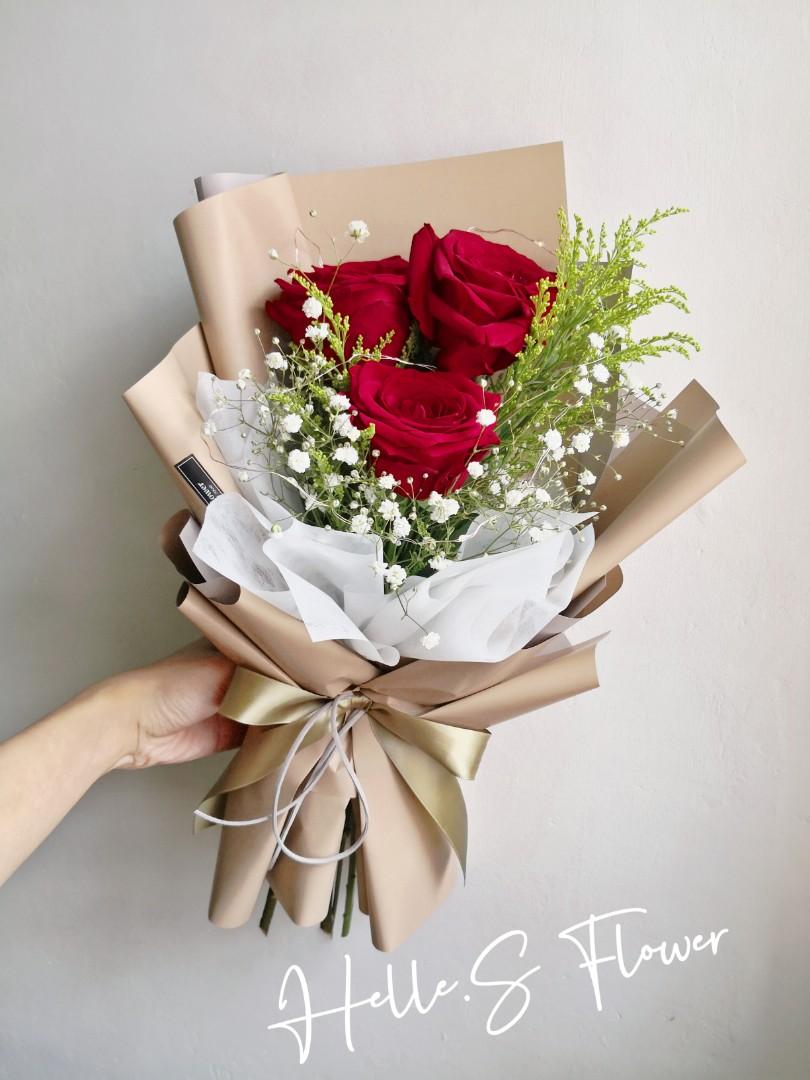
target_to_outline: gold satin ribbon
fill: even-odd
[[[491,733],[452,726],[397,710],[361,687],[339,702],[344,713],[363,708],[378,742],[406,784],[445,835],[459,859],[462,871],[466,871],[467,823],[466,808],[458,779],[474,779]],[[330,700],[238,666],[219,710],[220,714],[252,727],[269,728],[264,737],[238,753],[198,808],[211,816],[224,817],[226,795],[265,778],[281,765],[307,720]],[[329,717],[327,713],[311,728],[301,748],[324,738],[329,730]],[[205,827],[206,822],[196,817],[197,827]]]

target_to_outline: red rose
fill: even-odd
[[[349,318],[348,350],[354,349],[358,335],[362,335],[365,348],[372,348],[384,335],[393,330],[395,335],[385,352],[398,357],[409,334],[411,318],[406,298],[407,264],[399,255],[380,260],[363,262],[347,262],[338,266],[323,266],[310,271],[305,275],[322,291],[330,295],[335,311]],[[299,282],[277,279],[282,294],[275,300],[268,300],[265,306],[268,315],[291,335],[294,342],[303,340],[309,321],[301,308],[308,295]]]
[[[424,499],[434,490],[442,494],[461,486],[467,478],[467,464],[484,456],[484,451],[500,443],[493,425],[484,427],[475,418],[481,409],[497,411],[501,396],[487,391],[472,380],[458,373],[402,368],[375,362],[361,362],[351,366],[349,395],[356,414],[353,418],[359,427],[376,425],[371,447],[380,453],[373,461],[377,474],[390,473],[398,480],[400,494]]]
[[[408,296],[411,309],[424,336],[439,346],[438,366],[444,369],[462,371],[471,376],[490,373],[508,366],[522,347],[534,313],[533,297],[537,294],[539,279],[555,280],[555,274],[504,244],[492,242],[473,232],[451,230],[441,240],[427,223],[413,236],[408,273]],[[552,290],[551,303],[556,296],[556,290]]]

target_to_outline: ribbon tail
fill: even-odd
[[[241,747],[199,805],[198,810],[210,817],[243,821],[267,815],[273,799],[263,807],[253,806],[254,813],[248,813],[243,809],[238,812],[234,809],[236,800],[231,799],[229,810],[225,809],[229,794],[253,786],[275,771],[284,759],[300,730],[300,722],[271,727],[249,727]],[[304,748],[322,737],[324,724],[314,729],[303,744]],[[195,832],[216,823],[195,814],[194,825]]]
[[[385,952],[394,950],[421,926],[449,894],[458,879],[458,868],[453,850],[434,820],[405,781],[372,731],[371,721],[366,717],[352,729],[352,752],[355,766],[372,809],[367,836],[359,854],[363,909],[369,913],[372,940],[375,947]]]
[[[379,724],[372,722],[372,730],[383,749],[405,782],[444,835],[458,858],[465,879],[468,829],[466,805],[458,780],[445,766],[413,745],[404,741]]]

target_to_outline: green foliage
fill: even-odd
[[[647,268],[639,257],[647,240],[660,222],[687,211],[676,207],[656,211],[648,218],[621,220],[610,245],[604,224],[598,232],[586,227],[580,217],[575,215],[573,232],[563,211],[559,211],[560,235],[556,283],[541,280],[532,323],[523,348],[501,382],[504,392],[500,416],[513,438],[528,425],[556,426],[558,414],[564,409],[568,425],[590,417],[595,408],[612,393],[628,366],[672,352],[687,358],[700,347],[690,335],[679,331],[633,339],[631,326],[663,305],[688,313],[686,293],[675,285],[652,286],[636,273]],[[580,413],[567,407],[583,365],[591,370],[598,361],[611,373],[606,384],[595,384],[591,400]],[[604,340],[604,347],[595,347],[589,339],[594,333]],[[550,291],[557,287],[556,302],[550,303]]]
[[[640,219],[624,218],[609,242],[606,227],[594,233],[575,215],[572,228],[562,211],[556,282],[540,281],[534,316],[522,350],[510,367],[485,381],[503,397],[496,426],[501,442],[450,497],[454,507],[448,519],[437,515],[433,504],[397,492],[374,472],[373,427],[354,430],[347,401],[337,405],[335,395],[347,395],[350,367],[359,361],[382,361],[395,334],[391,331],[370,348],[359,337],[349,350],[349,318],[335,309],[329,289],[319,289],[302,270],[290,274],[323,309],[306,340],[283,347],[282,369],[270,371],[268,381],[230,405],[252,449],[245,480],[257,472],[287,481],[302,499],[292,510],[298,518],[317,526],[378,536],[382,568],[393,566],[410,574],[426,573],[459,555],[459,542],[468,531],[485,533],[490,554],[510,549],[523,539],[540,540],[544,531],[557,528],[558,514],[575,509],[599,512],[592,491],[607,462],[605,447],[625,445],[633,430],[650,429],[648,406],[660,404],[655,388],[629,389],[630,366],[670,353],[686,357],[700,348],[691,336],[680,331],[635,337],[632,330],[640,320],[664,306],[687,312],[685,293],[675,286],[653,286],[643,278],[642,250],[659,223],[684,211],[673,207]],[[433,366],[432,349],[414,324],[397,362],[401,365]],[[655,436],[673,437],[672,416],[658,418]],[[291,461],[298,450],[307,455],[307,466],[296,471]],[[248,418],[249,402],[259,410]]]

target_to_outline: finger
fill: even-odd
[[[246,728],[229,719],[214,715],[169,737],[164,745],[163,753],[158,752],[163,763],[179,763],[191,761],[240,746],[245,736]]]
[[[161,665],[160,680],[157,690],[156,700],[164,715],[171,717],[170,726],[189,726],[200,722],[217,712],[233,676],[234,664],[211,647],[204,645],[198,648],[196,644]]]
[[[214,718],[218,721],[218,739],[216,752],[224,751],[241,746],[247,732],[246,726],[228,718],[218,716]]]

